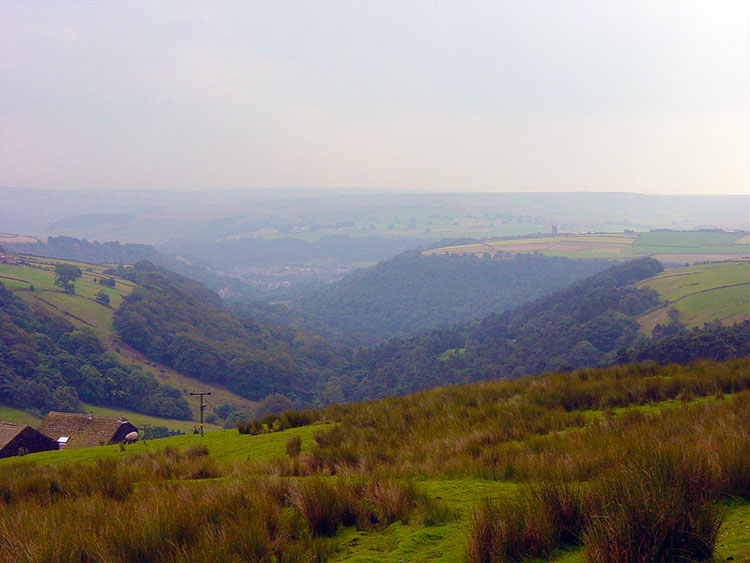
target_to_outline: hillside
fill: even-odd
[[[745,531],[750,513],[750,467],[744,454],[750,447],[750,358],[720,363],[706,361],[684,366],[629,365],[428,390],[408,396],[283,415],[266,423],[281,430],[251,435],[228,430],[156,440],[125,447],[111,446],[27,455],[20,464],[11,458],[0,462],[0,561],[59,560],[66,552],[93,559],[166,561],[180,557],[190,560],[319,561],[506,561],[526,559],[573,562],[616,559],[617,550],[639,555],[639,560],[673,560],[675,544],[689,561],[742,560],[750,554],[750,538]],[[140,526],[129,525],[135,513]],[[288,428],[291,419],[302,426]]]
[[[243,299],[257,299],[258,295],[249,285],[237,279],[219,275],[209,267],[188,262],[177,257],[166,254],[147,244],[123,243],[118,241],[100,242],[66,236],[52,236],[44,242],[28,237],[14,237],[10,239],[0,238],[0,242],[7,251],[33,256],[60,259],[91,264],[122,264],[131,265],[144,259],[175,272],[199,281],[215,291]]]
[[[108,352],[91,330],[77,329],[63,318],[32,310],[0,282],[0,404],[23,408],[32,408],[42,412],[52,410],[75,411],[81,409],[81,400],[97,404],[130,409],[165,417],[185,419],[190,417],[189,407],[178,391],[157,382],[155,377],[137,368],[123,364],[114,354]]]
[[[8,255],[4,264],[0,264],[0,280],[31,309],[45,318],[57,319],[61,317],[77,329],[92,331],[103,347],[123,364],[136,367],[150,377],[156,377],[159,382],[177,390],[190,406],[193,420],[198,416],[197,398],[187,395],[188,390],[208,390],[212,392],[212,400],[207,414],[210,418],[220,420],[215,411],[226,405],[238,412],[250,412],[255,404],[220,387],[190,378],[162,364],[155,363],[123,342],[114,333],[112,323],[114,310],[135,287],[135,282],[110,274],[104,274],[110,267],[43,258]],[[82,276],[75,283],[75,293],[68,295],[54,284],[55,277],[54,268],[57,263],[73,264],[81,270]],[[181,422],[171,419],[165,419],[158,425],[169,428],[181,428]],[[96,300],[96,296],[100,291],[111,297],[108,305]],[[107,285],[100,283],[105,280],[109,281]]]
[[[275,393],[281,393],[297,404],[310,404],[323,389],[323,370],[330,370],[343,360],[338,350],[321,339],[286,328],[259,325],[253,318],[244,318],[231,314],[218,296],[199,283],[156,267],[148,262],[141,262],[122,274],[137,282],[137,287],[126,297],[114,315],[114,328],[122,340],[151,359],[165,364],[186,375],[208,383],[218,384],[248,399],[258,400]]]
[[[579,261],[541,256],[483,257],[450,255],[426,256],[416,252],[408,252],[371,267],[357,270],[338,282],[328,285],[294,303],[292,307],[316,319],[324,329],[351,343],[368,344],[394,337],[404,338],[434,329],[483,317],[490,313],[513,308],[540,296],[562,288],[604,269],[608,264],[604,261]]]
[[[499,252],[512,253],[534,252],[552,256],[563,256],[571,258],[591,258],[624,259],[640,257],[652,257],[669,266],[692,264],[700,262],[750,258],[750,244],[746,232],[656,230],[647,232],[600,233],[592,234],[563,234],[551,236],[520,237],[504,240],[489,240],[462,245],[442,247],[425,251],[428,255],[456,254],[493,255]]]
[[[649,287],[657,292],[662,306],[638,318],[644,334],[650,334],[657,324],[663,325],[676,321],[689,328],[700,326],[708,322],[719,322],[730,324],[750,318],[750,262],[745,260],[695,265],[683,268],[670,269],[652,278],[638,283],[637,287]]]
[[[359,399],[400,394],[440,385],[515,376],[546,371],[596,365],[613,357],[617,350],[631,345],[638,337],[637,317],[658,304],[657,293],[651,289],[630,287],[636,282],[650,277],[662,271],[661,265],[654,259],[640,259],[613,266],[578,283],[509,311],[491,314],[481,320],[436,331],[408,340],[395,340],[358,353],[349,371],[339,381],[344,397]]]

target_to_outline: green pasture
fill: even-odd
[[[633,244],[633,252],[637,254],[678,254],[682,253],[691,254],[720,254],[725,253],[734,254],[748,251],[748,245],[740,245],[734,244],[743,234],[716,232],[688,231],[652,231],[640,234]]]
[[[593,258],[616,259],[664,254],[709,255],[725,254],[735,256],[750,252],[750,244],[736,242],[748,238],[744,233],[704,232],[698,231],[666,231],[662,232],[630,233],[597,233],[593,234],[544,236],[507,240],[495,241],[490,240],[478,243],[440,248],[429,253],[480,253],[495,250],[510,252],[537,252],[548,255],[575,258]],[[529,245],[538,247],[532,249]]]
[[[0,421],[26,425],[33,427],[38,427],[41,422],[41,417],[34,415],[23,410],[1,405],[0,406]]]
[[[642,325],[651,328],[656,324],[668,321],[668,310],[674,308],[680,313],[679,321],[689,327],[700,326],[711,321],[732,322],[750,317],[750,261],[730,261],[690,266],[685,268],[671,269],[653,278],[639,283],[636,287],[646,287],[656,290],[665,306],[642,317]]]
[[[277,457],[286,457],[286,441],[293,436],[300,436],[302,440],[302,452],[308,451],[312,444],[314,434],[324,429],[328,425],[317,424],[254,436],[240,434],[237,429],[206,431],[203,437],[198,434],[189,434],[137,442],[126,446],[123,452],[119,444],[68,450],[42,452],[25,455],[20,462],[32,462],[43,464],[91,463],[100,458],[118,457],[132,455],[147,451],[159,450],[169,446],[181,449],[194,444],[201,444],[207,447],[211,456],[219,460],[244,462],[267,461]],[[0,463],[8,463],[19,462],[19,457],[2,459]]]

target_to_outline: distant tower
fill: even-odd
[[[558,233],[558,225],[556,224],[552,224],[551,230],[551,234],[553,235],[557,235]]]

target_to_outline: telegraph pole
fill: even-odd
[[[203,421],[204,419],[204,409],[205,407],[203,398],[207,395],[211,395],[211,392],[190,392],[189,394],[193,396],[200,396],[200,431],[201,437],[203,437],[204,431]]]

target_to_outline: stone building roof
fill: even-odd
[[[0,421],[0,450],[4,447],[18,435],[27,426],[5,422]]]
[[[59,441],[62,448],[69,449],[102,445],[122,441],[128,432],[137,431],[136,427],[127,420],[90,414],[68,413],[51,411],[45,418],[40,426],[39,431],[53,439]],[[60,442],[60,437],[68,440]]]
[[[32,428],[26,425],[21,425],[0,421],[0,458],[8,457],[18,455],[19,450],[23,449],[28,453],[32,453],[40,451],[57,450],[57,445],[54,440]]]

